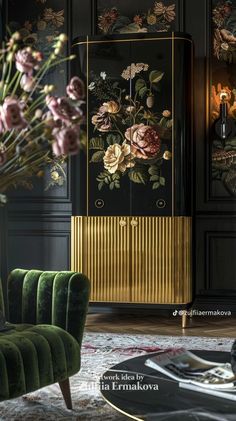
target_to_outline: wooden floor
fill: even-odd
[[[123,333],[163,335],[186,336],[226,337],[236,338],[236,317],[200,317],[202,316],[193,317],[188,323],[188,328],[183,330],[181,327],[181,317],[175,317],[170,314],[165,316],[157,315],[159,316],[144,314],[129,314],[109,313],[105,314],[99,313],[95,313],[87,315],[86,330],[88,332]]]

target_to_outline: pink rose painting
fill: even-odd
[[[167,108],[160,109],[157,98],[158,87],[165,74],[160,70],[152,69],[148,63],[132,63],[120,73],[120,80],[115,83],[103,69],[98,76],[93,77],[88,86],[90,93],[96,100],[96,104],[89,117],[94,136],[89,142],[89,148],[91,152],[90,165],[99,165],[101,171],[96,178],[99,190],[107,188],[111,190],[120,189],[122,182],[126,176],[133,183],[137,184],[150,185],[153,190],[165,187],[165,178],[163,174],[163,166],[169,166],[169,162],[172,158],[172,112]],[[133,89],[129,88],[132,79]],[[119,82],[122,82],[122,89]],[[106,101],[101,100],[106,97]]]

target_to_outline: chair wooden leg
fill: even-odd
[[[66,406],[68,409],[72,409],[72,402],[71,398],[70,385],[69,378],[65,380],[60,382],[59,383],[60,388],[65,402]]]

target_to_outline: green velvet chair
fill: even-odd
[[[16,269],[9,275],[7,288],[8,298],[8,325],[13,328],[6,331],[0,331],[0,401],[15,398],[49,385],[58,382],[68,409],[72,409],[69,378],[80,370],[80,357],[81,345],[88,305],[90,288],[89,280],[83,275],[73,272],[44,272],[36,270],[26,270]],[[5,312],[2,292],[0,287],[0,311]]]

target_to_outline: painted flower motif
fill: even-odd
[[[85,96],[85,89],[83,81],[78,77],[76,76],[71,79],[69,84],[67,87],[67,93],[69,97],[73,100],[82,100]]]
[[[96,82],[91,82],[88,87],[88,88],[90,91],[94,90],[96,86],[95,83]]]
[[[171,115],[171,111],[167,110],[164,110],[162,113],[163,117],[169,118]]]
[[[46,40],[50,43],[52,43],[54,41],[55,37],[56,36],[50,35],[48,36],[46,36]]]
[[[173,21],[175,18],[175,4],[169,5],[170,6],[166,6],[161,2],[155,2],[154,9],[154,14],[157,16],[161,16],[162,14],[164,18],[169,22]]]
[[[211,109],[212,119],[213,121],[219,117],[221,100],[221,95],[224,91],[227,97],[228,109],[228,111],[230,107],[229,102],[231,100],[232,92],[229,88],[228,86],[222,86],[221,83],[218,83],[216,88],[214,85],[212,86],[211,97]]]
[[[125,137],[132,146],[136,157],[145,160],[150,158],[154,158],[160,151],[161,147],[161,141],[155,128],[151,126],[147,126],[143,124],[137,124],[126,130]]]
[[[132,106],[128,106],[127,108],[126,106],[126,112],[129,114],[134,113],[136,111],[136,107]]]
[[[39,19],[41,20],[38,20],[37,25],[37,29],[40,31],[44,31],[46,29],[47,25],[47,23],[43,20]]]
[[[108,33],[111,27],[117,19],[118,17],[118,12],[116,8],[113,8],[109,10],[105,10],[103,14],[98,17],[98,26],[104,33]]]
[[[16,66],[17,70],[23,73],[32,74],[34,69],[37,69],[40,61],[42,60],[42,56],[41,54],[35,55],[30,48],[25,48],[21,50],[20,50],[15,54],[15,58]]]
[[[100,107],[97,113],[92,118],[92,124],[95,125],[96,129],[101,132],[108,132],[112,127],[112,121],[109,112],[107,111],[107,107],[103,105],[103,106]]]
[[[113,101],[108,101],[110,102],[103,103],[104,110],[107,110],[105,111],[111,114],[115,114],[118,113],[120,109],[120,105],[117,102]]]
[[[55,120],[61,120],[67,124],[71,123],[75,120],[81,117],[82,117],[82,112],[79,108],[75,108],[75,107],[71,105],[69,99],[65,97],[59,97],[59,98],[52,96],[47,96],[46,99],[46,103],[53,116]]]
[[[78,153],[79,147],[79,129],[77,126],[72,128],[71,127],[67,127],[61,130],[57,129],[53,129],[53,134],[55,138],[55,141],[52,146],[53,150],[53,152],[56,156],[67,155],[74,155]]]
[[[164,152],[163,157],[164,160],[171,160],[172,158],[172,153],[171,152],[167,150],[167,151]]]
[[[111,145],[108,148],[103,159],[104,163],[104,168],[111,174],[113,174],[119,171],[123,173],[125,172],[127,168],[131,168],[135,165],[134,161],[134,157],[131,152],[131,146],[127,144],[125,142],[121,145],[117,144]]]
[[[157,19],[155,15],[153,14],[151,14],[147,16],[147,23],[150,25],[155,25],[157,21]]]
[[[224,4],[220,4],[214,9],[213,10],[213,21],[217,26],[219,28],[223,26],[225,19],[228,16],[232,13],[232,4],[231,2],[227,2]]]
[[[143,18],[139,15],[135,15],[133,19],[133,22],[138,25],[141,26],[142,26],[143,20]]]
[[[105,80],[107,76],[106,73],[107,72],[102,72],[101,71],[100,76],[103,80]]]
[[[122,72],[121,77],[127,80],[133,79],[136,75],[142,71],[147,71],[149,67],[149,65],[144,63],[133,63],[129,66]]]
[[[3,123],[6,130],[19,129],[23,129],[27,127],[27,121],[25,120],[21,105],[18,100],[9,97],[7,98],[6,98],[2,106],[1,107],[1,118]]]
[[[51,22],[52,24],[53,25],[58,28],[62,26],[63,26],[65,20],[64,15],[64,10],[61,10],[57,12],[53,11],[53,9],[51,8],[45,8],[44,13],[44,20],[47,22]]]
[[[226,51],[229,49],[229,44],[225,42],[224,41],[221,45],[221,48]]]

